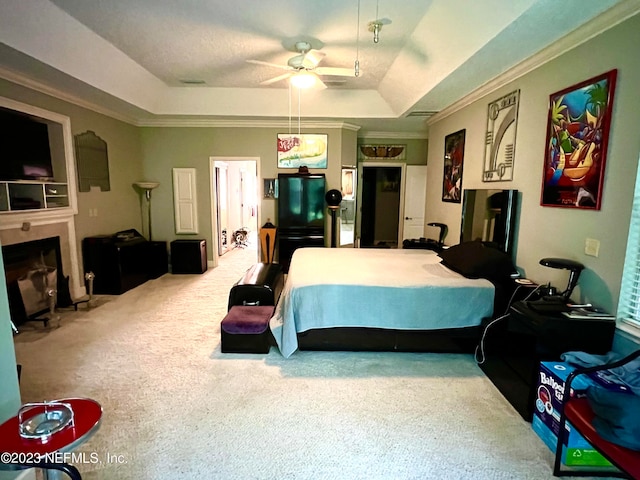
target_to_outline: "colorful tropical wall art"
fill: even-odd
[[[602,191],[613,100],[616,80],[617,70],[612,70],[599,76],[595,77],[556,93],[550,95],[541,205],[550,206],[599,210],[601,205]]]

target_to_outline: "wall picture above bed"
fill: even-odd
[[[541,206],[549,206],[600,210],[602,192],[609,133],[617,70],[613,70],[550,95],[541,201]]]
[[[328,134],[277,134],[277,156],[278,168],[298,168],[303,166],[316,169],[327,169]]]
[[[519,98],[519,90],[516,90],[490,103],[488,107],[483,176],[483,182],[513,181],[513,171]]]
[[[442,201],[446,202],[461,203],[463,165],[464,161],[464,157],[465,137],[466,131],[464,129],[446,136],[445,141],[444,163],[443,182]]]

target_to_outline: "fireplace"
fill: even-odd
[[[0,96],[0,107],[19,112],[41,119],[50,126],[50,144],[55,180],[67,185],[68,205],[52,208],[17,210],[0,210],[0,244],[4,247],[59,236],[61,263],[59,257],[57,269],[60,265],[65,277],[68,276],[68,282],[71,298],[80,298],[86,295],[85,283],[79,260],[80,254],[77,243],[75,220],[78,213],[75,160],[73,153],[73,138],[70,117],[6,98]],[[56,275],[56,283],[60,277],[61,272]]]
[[[60,236],[41,239],[4,246],[2,248],[11,318],[14,324],[19,325],[28,320],[39,318],[49,311],[53,301],[58,306],[68,306],[71,302],[68,284],[68,278],[64,275],[60,244]]]

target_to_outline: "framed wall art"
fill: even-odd
[[[461,203],[462,180],[464,157],[465,136],[466,132],[464,129],[446,136],[445,139],[444,165],[443,180],[442,201],[448,202]]]
[[[278,182],[277,178],[263,178],[263,190],[265,199],[274,199],[278,198]]]
[[[406,159],[406,145],[359,145],[359,157],[362,161],[385,160],[396,160],[401,161]]]
[[[513,168],[515,153],[516,132],[519,100],[519,90],[516,90],[489,104],[488,108],[483,171],[483,182],[513,181]]]
[[[602,191],[617,70],[612,70],[550,95],[541,201],[541,206],[551,206],[599,210],[601,205]]]
[[[327,169],[327,156],[328,134],[277,134],[277,158],[278,168],[298,168],[302,166],[318,169]]]

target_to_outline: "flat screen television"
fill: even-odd
[[[49,181],[53,180],[53,172],[49,139],[48,125],[29,116],[9,109],[0,108],[0,180],[40,180]]]
[[[315,229],[324,230],[325,200],[325,176],[321,174],[299,175],[279,174],[278,179],[278,229]]]
[[[463,193],[461,235],[460,242],[479,240],[490,243],[506,253],[513,254],[517,214],[518,190],[480,189],[465,189]]]

